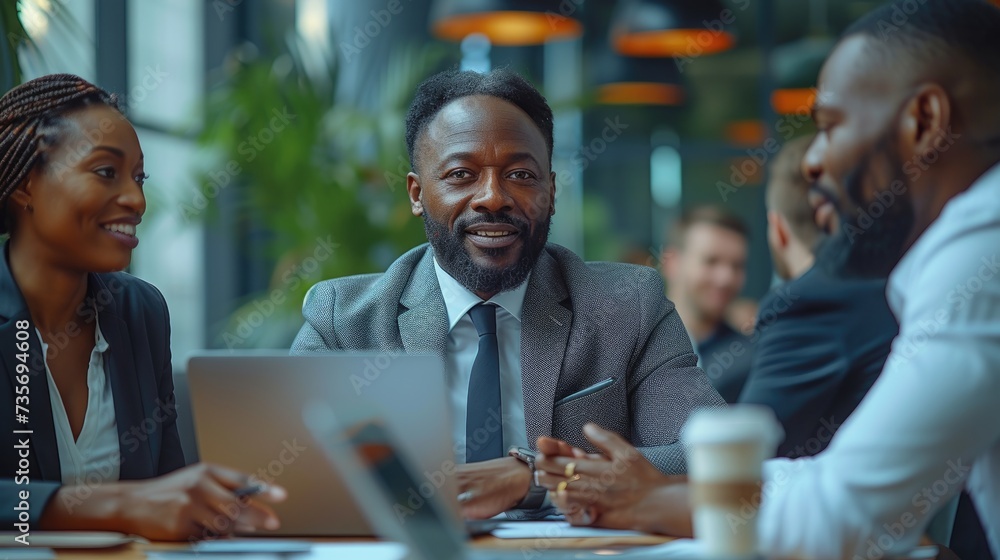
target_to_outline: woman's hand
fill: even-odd
[[[604,430],[592,423],[584,426],[584,435],[601,451],[601,455],[588,454],[563,442],[549,438],[539,438],[538,447],[542,453],[536,461],[536,468],[539,472],[539,483],[549,489],[551,498],[573,524],[663,533],[688,537],[691,532],[687,488],[683,477],[673,477],[662,474],[631,445],[615,433]]]
[[[273,510],[262,502],[280,502],[286,498],[285,490],[277,486],[267,486],[252,499],[238,497],[233,491],[253,483],[247,475],[222,466],[198,463],[154,479],[138,481],[124,481],[95,488],[85,500],[74,497],[81,495],[77,487],[68,486],[60,489],[52,499],[43,516],[42,529],[99,529],[123,531],[153,540],[186,540],[207,538],[262,529],[278,529],[279,521]]]

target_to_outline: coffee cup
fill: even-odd
[[[784,435],[782,429],[770,408],[754,405],[735,405],[727,408],[703,409],[692,414],[682,429],[682,440],[686,446],[695,538],[701,541],[707,556],[722,558],[754,558],[757,554],[756,514],[761,501],[762,467],[765,460],[772,457]]]

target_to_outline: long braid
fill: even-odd
[[[10,195],[20,186],[45,153],[56,141],[46,131],[60,116],[78,107],[93,104],[105,104],[120,110],[117,97],[75,75],[67,74],[53,74],[31,80],[10,90],[0,100],[0,209],[5,214]],[[0,233],[7,233],[7,221],[0,215]]]

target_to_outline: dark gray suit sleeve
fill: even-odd
[[[304,298],[303,311],[305,322],[295,339],[291,348],[291,354],[300,355],[341,349],[337,337],[333,320],[336,297],[336,292],[331,282],[321,282],[312,287]]]
[[[632,420],[631,441],[646,458],[665,474],[685,474],[687,469],[683,445],[679,442],[680,430],[693,410],[704,407],[721,407],[726,405],[697,364],[697,359],[685,329],[673,305],[664,295],[664,284],[656,271],[650,271],[646,278],[640,279],[638,317],[640,335],[629,379],[629,402]]]

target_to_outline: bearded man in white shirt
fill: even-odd
[[[842,223],[828,259],[853,276],[891,272],[888,299],[901,327],[879,380],[823,453],[809,459],[768,461],[765,470],[764,499],[758,515],[761,552],[771,557],[871,558],[904,553],[915,546],[932,516],[964,488],[971,496],[995,556],[1000,556],[1000,347],[1000,40],[1000,9],[980,0],[910,0],[881,7],[849,28],[822,69],[814,114],[819,132],[803,161],[804,172],[826,192]],[[547,439],[539,441],[541,483],[555,489],[572,461],[576,480],[554,498],[576,523],[690,535],[691,521],[686,477],[659,475],[620,438],[589,424],[584,432],[607,458],[586,457],[563,443]],[[600,484],[600,475],[624,460],[632,466],[610,486]]]

